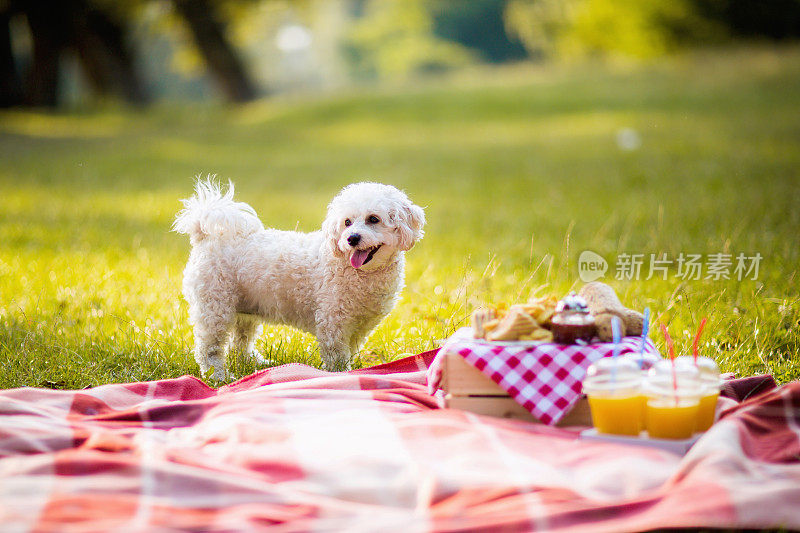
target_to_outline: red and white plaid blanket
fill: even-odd
[[[109,385],[82,391],[56,391],[30,388],[0,391],[0,531],[242,531],[271,527],[278,531],[442,531],[463,530],[634,531],[685,526],[800,529],[800,382],[773,389],[761,382],[766,391],[727,410],[721,420],[684,457],[646,448],[579,440],[574,431],[438,408],[426,389],[425,373],[433,352],[346,374],[330,374],[297,364],[264,371],[216,391],[191,377],[145,383]]]

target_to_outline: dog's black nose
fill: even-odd
[[[353,247],[357,246],[361,240],[361,236],[355,233],[350,235],[347,239],[348,244]]]

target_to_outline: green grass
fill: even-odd
[[[800,378],[800,296],[798,236],[800,225],[800,48],[725,50],[695,54],[625,71],[594,65],[543,68],[530,66],[478,71],[406,87],[366,89],[316,98],[278,98],[235,109],[216,106],[161,106],[142,112],[113,109],[65,114],[15,111],[0,114],[0,387],[41,386],[76,388],[110,382],[159,379],[200,372],[191,357],[191,331],[180,292],[181,272],[190,247],[186,238],[168,231],[180,200],[191,193],[193,175],[213,173],[236,182],[238,198],[254,206],[266,225],[309,231],[318,228],[329,200],[346,183],[370,178],[398,185],[427,210],[426,238],[408,254],[407,285],[400,304],[370,337],[356,366],[373,364],[431,348],[466,322],[472,309],[481,303],[525,300],[534,292],[561,295],[578,286],[577,258],[582,250],[595,250],[612,264],[606,278],[630,307],[652,309],[657,322],[667,324],[679,351],[688,351],[699,320],[709,317],[700,351],[739,375],[770,372],[783,382]],[[681,280],[673,266],[665,280],[657,278],[634,281],[615,281],[614,262],[619,253],[698,254],[762,254],[758,280]],[[273,360],[321,364],[314,339],[286,327],[270,327],[259,345]],[[643,141],[638,151],[618,150],[615,135],[623,126],[637,129]],[[255,370],[244,362],[234,369],[238,376]],[[653,332],[654,341],[663,349],[662,334]]]

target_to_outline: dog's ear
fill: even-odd
[[[340,236],[339,225],[339,221],[331,214],[329,214],[322,224],[322,229],[324,240],[324,245],[330,254],[340,257],[344,256],[344,254],[340,249],[338,245],[338,240]]]
[[[410,201],[404,201],[394,215],[396,225],[395,230],[398,234],[399,240],[399,249],[406,251],[410,250],[424,235],[423,227],[425,223],[425,219],[424,210],[420,207],[411,203]]]

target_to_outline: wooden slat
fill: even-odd
[[[479,370],[467,362],[463,357],[456,353],[446,353],[444,358],[442,388],[446,392],[456,396],[483,395],[489,396],[493,395],[508,396],[505,391]]]
[[[540,423],[540,421],[509,396],[456,396],[448,393],[445,398],[445,406],[449,408],[460,409],[483,415],[517,419],[531,422]],[[575,426],[592,426],[588,402],[585,398],[581,398],[569,413],[556,424],[558,427]]]

